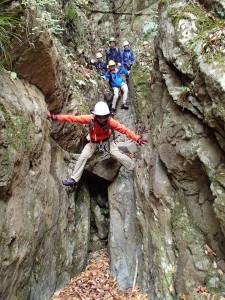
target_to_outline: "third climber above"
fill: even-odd
[[[111,113],[115,113],[116,109],[117,99],[118,101],[119,93],[120,89],[121,89],[123,93],[122,104],[121,108],[123,109],[127,109],[129,108],[127,104],[128,91],[128,87],[126,83],[124,81],[121,75],[121,73],[125,75],[127,79],[129,78],[129,74],[127,70],[123,68],[119,68],[119,70],[116,66],[116,63],[112,60],[110,60],[108,64],[109,70],[105,73],[106,74],[102,77],[109,81],[110,86],[113,88],[114,95],[113,97]]]
[[[129,46],[129,42],[128,41],[124,41],[123,45],[124,47],[124,51],[122,53],[123,62],[123,66],[129,71],[131,68],[135,60],[135,58],[133,52],[130,48]]]
[[[110,60],[112,60],[117,64],[115,65],[121,66],[122,64],[122,55],[120,49],[116,47],[116,41],[114,37],[111,37],[108,42],[109,44],[109,48],[110,49],[106,50],[106,63],[108,64]]]

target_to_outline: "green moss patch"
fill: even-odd
[[[147,66],[136,65],[132,70],[132,78],[134,87],[136,92],[134,96],[135,96],[135,98],[133,102],[138,120],[145,120],[148,112],[149,104],[151,102],[150,83],[148,82],[150,75],[150,70],[152,69],[144,68]]]
[[[216,45],[216,39],[212,41],[211,36],[215,37],[216,33],[224,28],[224,20],[218,17],[214,17],[202,8],[197,6],[190,2],[190,4],[178,8],[176,7],[170,7],[168,10],[168,15],[171,19],[174,26],[178,25],[180,20],[183,19],[194,21],[198,29],[198,33],[193,38],[191,41],[191,47],[193,50],[200,41],[202,45],[202,53],[205,57],[208,62],[217,60],[219,62],[224,63],[224,53],[220,53],[221,45],[224,39],[223,37],[222,42],[218,42],[218,39]],[[190,14],[195,15],[196,19],[192,18]],[[213,44],[211,48],[209,47]]]
[[[32,133],[34,129],[34,126],[30,119],[27,115],[16,115],[15,111],[9,113],[4,105],[0,103],[0,113],[4,118],[4,127],[2,130],[2,134],[5,145],[8,145],[2,150],[4,150],[1,154],[1,163],[4,169],[8,169],[10,164],[11,158],[13,154],[18,151],[24,151],[31,148],[33,143],[32,138]]]

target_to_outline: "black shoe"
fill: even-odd
[[[121,110],[122,109],[128,110],[129,108],[127,104],[122,104],[121,106]]]
[[[113,115],[113,117],[116,113],[116,109],[112,108],[111,111],[111,115]]]
[[[75,180],[71,178],[70,179],[64,180],[62,181],[63,185],[71,187],[75,187],[77,185],[77,181],[76,183]]]

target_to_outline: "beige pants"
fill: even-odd
[[[74,171],[71,177],[72,178],[77,182],[79,181],[82,175],[85,165],[87,161],[94,153],[96,149],[99,145],[99,143],[90,143],[86,144],[81,153],[76,163]],[[135,166],[135,163],[125,154],[121,152],[115,142],[110,142],[110,154],[129,170],[133,170]],[[104,142],[107,143],[109,142]]]
[[[128,91],[128,87],[126,83],[124,83],[121,85],[121,89],[123,92],[123,98],[122,100],[123,104],[126,104],[127,102]],[[114,94],[112,104],[112,108],[114,109],[116,108],[116,104],[118,99],[119,93],[119,88],[115,87],[113,87]]]

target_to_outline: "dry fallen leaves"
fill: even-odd
[[[52,296],[51,300],[99,300],[97,299],[106,300],[148,300],[147,296],[140,293],[140,288],[137,284],[134,289],[129,289],[126,291],[120,291],[118,284],[115,278],[110,278],[109,267],[109,260],[106,250],[101,250],[103,251],[91,253],[89,257],[88,263],[86,269],[79,275],[72,279],[70,283],[66,285],[64,289],[58,291]]]
[[[206,41],[203,46],[203,48],[206,54],[210,56],[215,54],[219,54],[224,55],[225,53],[225,43],[224,39],[225,35],[225,26],[223,25],[219,25],[219,26],[208,34]]]

